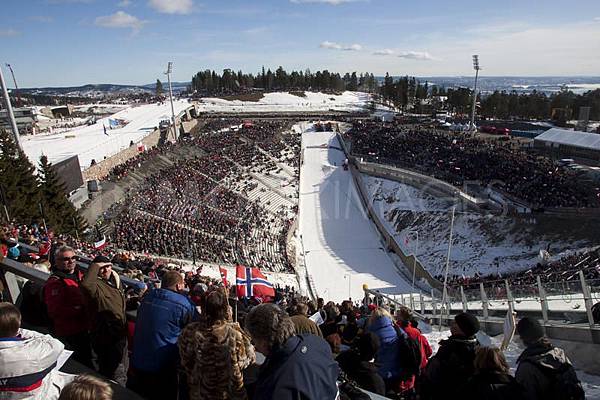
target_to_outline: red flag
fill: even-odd
[[[236,285],[238,297],[258,297],[262,298],[269,297],[275,297],[275,292],[273,286],[260,271],[258,268],[251,268],[240,265],[236,265]]]
[[[94,242],[94,249],[97,250],[101,250],[107,245],[106,238],[103,234],[103,238],[100,240],[96,242]]]
[[[219,267],[219,269],[222,281],[225,287],[229,286],[228,285],[227,278],[227,271],[225,268],[221,267]]]

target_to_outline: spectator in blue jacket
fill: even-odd
[[[183,277],[178,271],[167,271],[162,278],[161,288],[152,290],[143,298],[137,313],[129,375],[127,386],[146,398],[168,400],[177,398],[179,354],[177,343],[179,336],[186,325],[199,317],[197,310],[189,298],[181,294],[186,286]]]
[[[398,334],[407,335],[401,330],[397,331],[394,327],[391,315],[386,309],[380,307],[373,310],[368,322],[367,331],[376,334],[380,342],[380,347],[374,361],[379,365],[378,372],[384,380],[386,384],[386,390],[396,389],[399,383],[400,371],[400,364],[398,344]]]

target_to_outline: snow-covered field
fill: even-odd
[[[300,241],[303,245],[298,246],[299,251],[304,250],[304,258],[308,274],[312,276],[318,296],[335,301],[347,299],[349,295],[354,299],[361,299],[364,295],[361,285],[366,284],[371,288],[393,288],[393,293],[405,293],[411,291],[410,286],[398,273],[393,262],[387,254],[375,228],[366,216],[350,173],[342,167],[345,156],[335,135],[330,132],[304,132],[302,136],[303,162],[300,173],[299,220],[298,230]]]
[[[170,119],[171,111],[169,102],[160,105],[152,104],[129,107],[109,117],[98,120],[96,124],[77,128],[70,131],[51,135],[23,136],[22,141],[23,149],[32,162],[36,165],[39,161],[39,157],[43,154],[47,156],[50,162],[55,163],[71,156],[78,155],[81,168],[85,169],[89,167],[92,159],[101,162],[105,157],[109,157],[128,147],[131,141],[138,142],[152,132],[159,124],[161,120]],[[108,118],[130,121],[124,127],[110,130]],[[174,106],[176,115],[191,105],[186,101],[175,101]],[[106,126],[107,134],[105,136],[103,126]]]
[[[485,274],[493,274],[525,270],[537,264],[540,249],[546,249],[550,243],[550,253],[555,257],[566,251],[576,249],[595,244],[588,239],[589,231],[599,229],[583,224],[577,225],[571,221],[550,220],[539,215],[534,218],[521,218],[483,214],[474,212],[462,213],[457,212],[454,227],[454,235],[450,261],[450,273],[458,275],[472,275],[477,272]],[[398,243],[407,254],[416,254],[423,266],[434,275],[443,273],[447,256],[452,204],[446,199],[434,197],[414,187],[394,181],[363,175],[374,208],[390,232],[397,232],[396,238]],[[416,232],[418,232],[419,240],[417,249]]]
[[[577,374],[583,385],[588,400],[600,399],[600,376],[592,375],[577,369]],[[511,368],[511,374],[514,374],[516,370],[516,360],[523,350],[523,347],[517,335],[504,352],[504,354]],[[436,326],[432,331],[423,334],[427,337],[435,355],[439,346],[440,341],[450,336],[450,331],[446,330],[438,331]],[[490,338],[485,335],[479,340],[483,344],[490,345],[496,347],[500,347],[503,339],[502,335]],[[492,343],[484,343],[487,341]],[[575,367],[577,363],[575,359]]]
[[[200,101],[199,106],[200,111],[205,112],[296,112],[327,111],[331,110],[338,111],[364,111],[369,104],[372,98],[370,94],[359,92],[351,92],[347,91],[339,95],[327,94],[319,92],[305,92],[305,97],[298,96],[285,92],[267,93],[258,101],[245,101],[235,100],[231,101],[217,98],[204,98]]]

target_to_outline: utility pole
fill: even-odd
[[[173,63],[172,62],[168,62],[168,67],[166,72],[164,73],[166,74],[168,78],[169,90],[170,102],[172,114],[172,119],[173,135],[175,142],[177,139],[177,130],[175,121],[175,117],[173,101],[172,87],[171,80],[171,76]]]
[[[478,73],[480,69],[481,69],[479,64],[478,55],[474,55],[472,56],[473,60],[473,67],[476,72],[473,93],[473,97],[472,110],[470,130],[474,133],[476,129],[475,126],[475,115],[477,96],[477,89]]]
[[[2,91],[11,125],[16,144],[22,151],[18,129],[12,106],[3,74],[1,66],[0,69],[0,84],[2,87]]]

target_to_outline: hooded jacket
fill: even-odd
[[[58,357],[62,353],[64,346],[60,341],[50,336],[20,328],[19,336],[12,338],[0,338],[0,399],[29,399],[50,400],[57,399],[61,389],[73,376],[60,373],[54,369],[57,364]]]
[[[469,379],[475,372],[474,365],[475,354],[478,343],[476,337],[467,337],[454,335],[440,342],[440,346],[436,354],[429,360],[423,376],[424,381],[422,386],[423,392],[422,399],[428,399],[460,398],[463,388]]]
[[[557,371],[565,364],[571,365],[570,361],[566,355],[563,349],[553,346],[546,342],[541,341],[526,348],[517,360],[518,366],[515,375],[516,380],[524,387],[527,400],[531,400],[546,399],[551,397],[549,392],[552,388],[549,376],[545,375],[541,368]]]
[[[340,371],[337,364],[333,359],[332,354],[328,344],[323,339],[313,335],[298,335],[290,337],[279,349],[274,349],[266,359],[260,370],[253,400],[335,400],[338,393],[336,381]]]
[[[378,372],[383,379],[394,379],[399,376],[401,367],[400,363],[398,343],[398,333],[405,334],[402,330],[396,331],[390,318],[382,316],[373,320],[368,326],[368,331],[377,335],[380,342],[380,348],[376,356],[376,361],[379,366]]]

